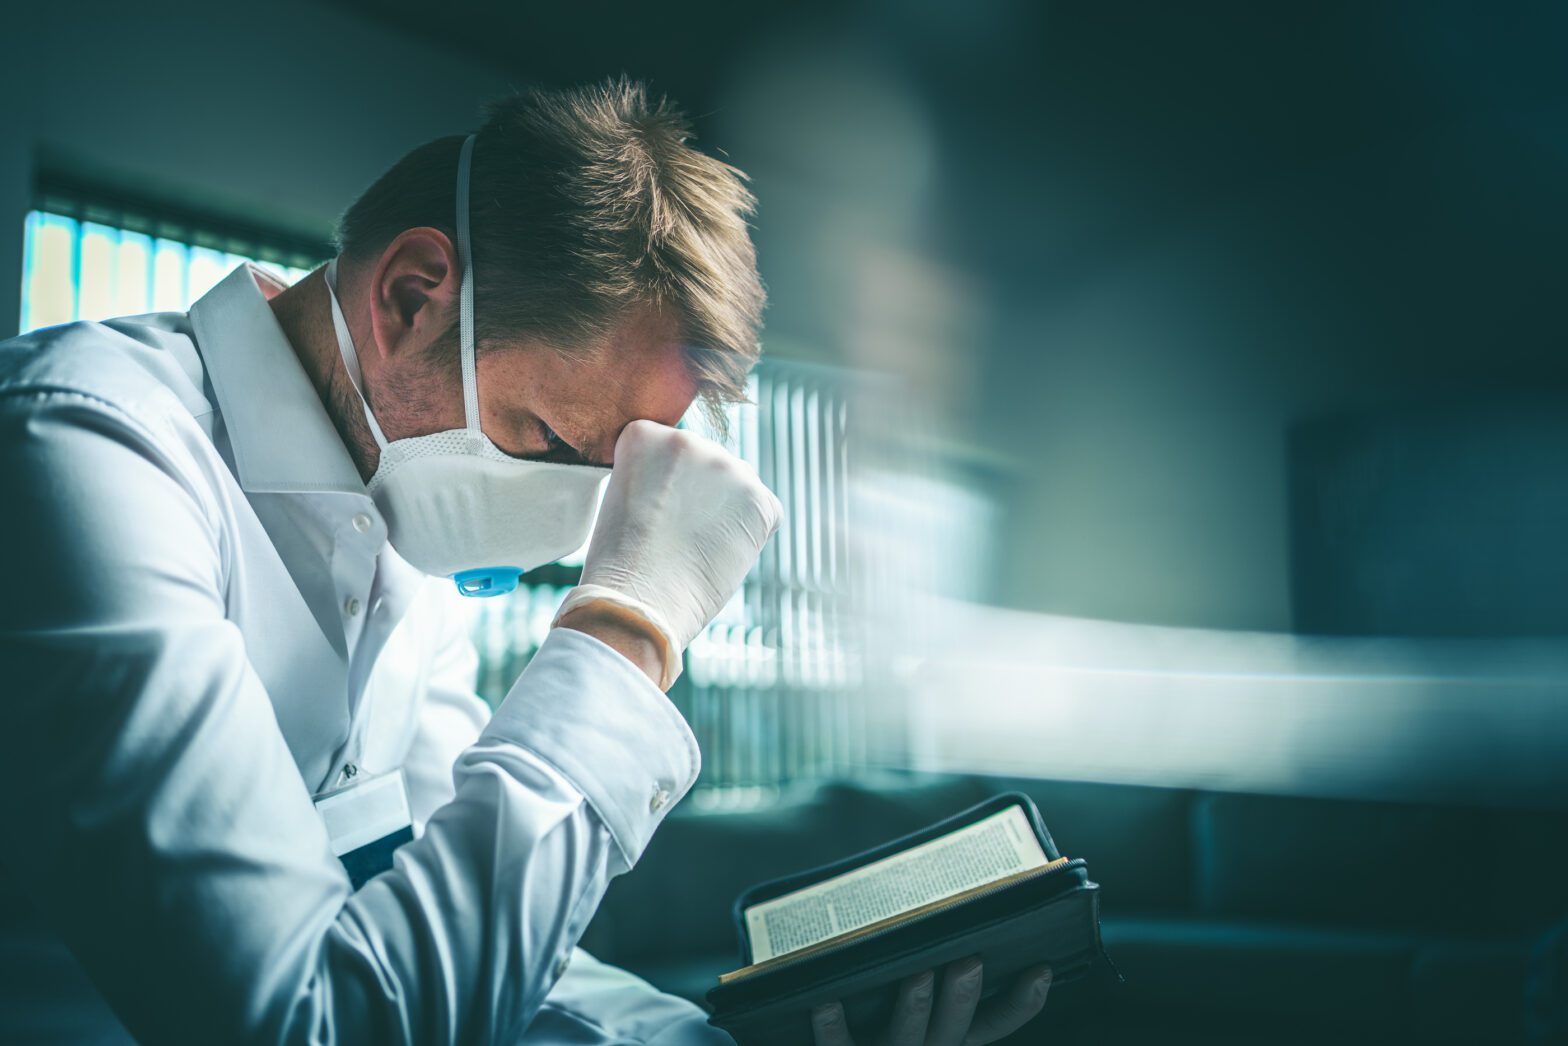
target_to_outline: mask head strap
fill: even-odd
[[[459,158],[456,189],[456,245],[462,270],[459,303],[460,353],[466,430],[476,436],[482,436],[479,411],[474,324],[474,289],[472,251],[469,222],[470,174],[475,136],[470,134],[462,145]],[[364,392],[361,371],[356,350],[336,293],[337,258],[328,264],[325,274],[335,329],[346,372],[361,403],[366,421],[379,448],[384,452],[389,444],[371,410]]]
[[[459,157],[456,192],[456,244],[462,271],[459,307],[460,348],[466,427],[473,434],[481,433],[478,397],[474,321],[474,288],[472,250],[469,226],[469,206],[471,159],[476,137],[470,134],[463,143]]]
[[[365,419],[378,447],[384,452],[389,444],[371,410],[364,392],[360,367],[355,346],[340,305],[336,292],[337,259],[335,257],[327,266],[325,276],[336,334],[346,373],[355,392],[360,401]]]

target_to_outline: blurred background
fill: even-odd
[[[732,605],[693,649],[674,697],[704,747],[703,779],[636,871],[616,883],[585,945],[695,999],[736,961],[727,903],[744,886],[889,838],[1007,787],[1033,794],[1059,844],[1103,882],[1106,945],[1124,974],[1061,987],[1027,1042],[1561,1041],[1568,1023],[1568,313],[1568,8],[1552,3],[1090,3],[950,0],[559,5],[282,0],[265,8],[88,2],[12,11],[0,130],[0,335],[71,320],[185,307],[243,259],[295,279],[326,259],[336,214],[414,144],[476,127],[480,102],[519,84],[570,84],[627,71],[675,97],[694,116],[700,145],[745,169],[761,202],[754,233],[771,301],[752,403],[735,409],[730,439],[786,502],[787,522]],[[512,599],[466,603],[483,661],[479,690],[498,701],[532,652],[580,559],[537,570]]]

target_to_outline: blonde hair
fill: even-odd
[[[564,90],[527,89],[489,103],[472,159],[470,220],[474,253],[477,338],[481,344],[530,334],[570,352],[606,335],[629,309],[644,306],[673,311],[680,321],[690,372],[711,413],[745,396],[746,377],[759,355],[758,339],[765,299],[747,223],[757,204],[739,169],[694,149],[689,118],[664,97],[653,98],[644,84],[624,77]],[[336,236],[341,253],[362,258],[378,253],[404,230],[425,225],[454,233],[456,167],[463,136],[451,136],[420,146],[393,166],[343,214]]]

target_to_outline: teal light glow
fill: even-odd
[[[26,218],[20,328],[22,332],[78,320],[98,320],[153,311],[183,311],[240,263],[251,262],[292,284],[311,270],[260,259],[248,254],[222,250],[115,225],[78,219],[46,210],[32,210]]]

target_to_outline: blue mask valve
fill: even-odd
[[[515,590],[523,571],[514,567],[492,567],[460,571],[451,576],[461,595],[474,598],[500,596]]]

